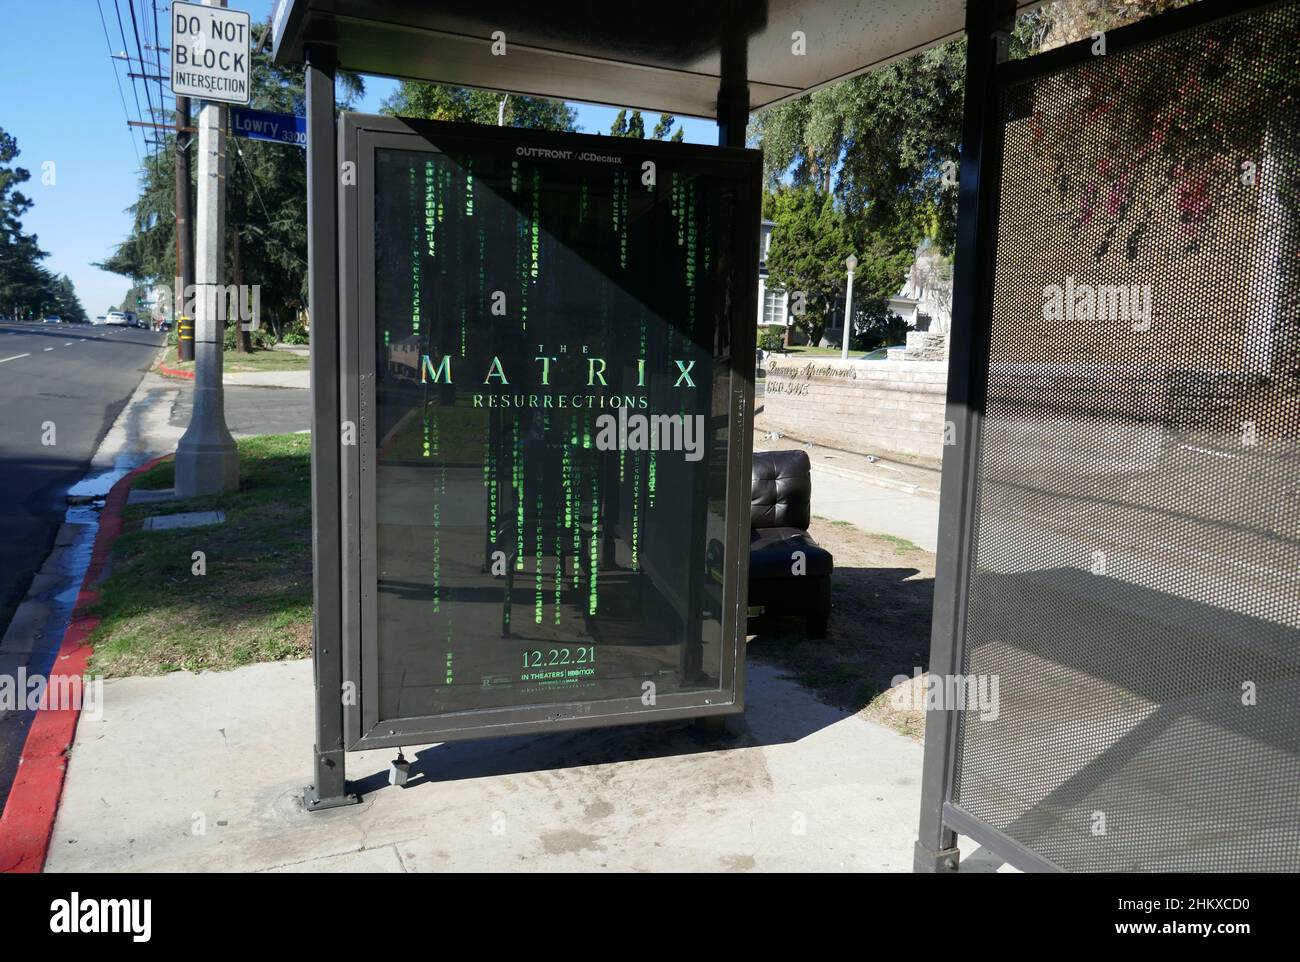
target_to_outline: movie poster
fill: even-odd
[[[377,148],[375,205],[376,469],[376,556],[380,717],[412,717],[475,709],[634,697],[648,705],[668,693],[720,687],[724,542],[732,284],[756,282],[734,271],[736,179],[661,162],[643,168],[610,137],[608,153],[543,149],[504,144],[442,151]]]

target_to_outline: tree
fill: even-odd
[[[22,217],[35,203],[17,188],[31,178],[28,170],[13,164],[20,152],[15,138],[0,128],[0,313],[29,318],[44,314],[58,314],[68,321],[85,321],[86,316],[71,281],[66,275],[55,276],[40,263],[49,255],[40,249],[37,236],[22,230]]]
[[[932,239],[944,254],[951,254],[954,242],[966,51],[964,38],[958,38],[763,112],[755,119],[753,132],[761,140],[766,178],[771,186],[788,179],[795,184],[812,184],[824,191],[835,190],[851,220],[862,217],[868,225],[912,249],[923,239]],[[1011,40],[1011,57],[1021,57],[1193,2],[1189,0],[1056,0],[1018,18]],[[1143,92],[1128,90],[1128,100],[1142,103]]]
[[[653,131],[653,138],[657,140],[663,140],[667,139],[676,142],[681,142],[684,138],[684,128],[678,127],[671,137],[667,136],[672,129],[676,119],[672,114],[661,114],[660,118]]]
[[[21,226],[22,215],[32,206],[33,201],[15,188],[30,179],[30,172],[21,167],[10,166],[20,153],[15,138],[0,128],[0,244],[17,245],[23,237]]]
[[[850,342],[851,349],[871,350],[881,346],[897,344],[904,340],[908,329],[905,320],[889,310],[888,300],[898,294],[914,258],[914,251],[899,248],[894,239],[868,228],[861,222],[849,221],[846,216],[846,233],[852,250],[859,259],[854,278],[853,323]]]
[[[55,312],[59,314],[65,322],[86,323],[89,319],[76,293],[74,285],[70,278],[65,274],[54,278],[50,289],[53,295]]]
[[[1093,252],[1098,261],[1114,246],[1122,246],[1132,261],[1141,236],[1159,208],[1177,210],[1191,249],[1203,242],[1227,202],[1239,196],[1241,164],[1246,158],[1256,170],[1276,159],[1283,170],[1296,170],[1294,125],[1268,127],[1261,119],[1259,96],[1264,90],[1293,113],[1300,100],[1300,56],[1284,17],[1273,12],[1242,23],[1231,34],[1198,42],[1166,43],[1107,70],[1095,70],[1079,77],[1077,96],[1068,104],[1032,110],[1035,149],[1054,162],[1055,188],[1075,235],[1087,224],[1109,223],[1103,242]],[[1036,19],[1046,45],[1089,37],[1125,16],[1131,19],[1134,3],[1121,0],[1076,0],[1065,9],[1043,8]],[[1300,195],[1291,178],[1280,178],[1281,201],[1296,212]],[[1186,5],[1191,0],[1152,0],[1143,7],[1144,15]]]
[[[832,196],[807,185],[780,188],[765,199],[768,209],[765,213],[774,222],[767,262],[770,286],[787,290],[790,297],[792,324],[806,336],[811,345],[819,342],[832,310],[837,286],[845,280],[841,264],[849,249],[842,216],[835,210]]]
[[[508,126],[572,132],[576,129],[577,112],[561,101],[503,94],[497,92],[413,81],[403,81],[381,108],[384,113],[397,116],[447,121],[496,125],[501,115]],[[501,110],[504,97],[505,109]]]
[[[964,86],[965,42],[958,39],[765,111],[755,120],[755,130],[762,143],[766,178],[773,187],[788,177],[795,185],[809,185],[829,194],[833,185],[850,220],[862,220],[869,229],[895,239],[900,248],[913,249],[924,236],[932,235],[943,249],[950,250],[954,239],[957,190],[944,165],[958,160]]]
[[[642,116],[640,110],[634,110],[629,118],[627,109],[620,109],[610,129],[610,135],[618,137],[644,139],[645,134]]]
[[[626,109],[620,109],[610,130],[611,136],[641,139],[645,139],[645,129],[643,117],[639,110],[633,110],[629,116]],[[661,114],[659,120],[653,130],[651,139],[660,140],[668,139],[674,142],[681,142],[684,137],[684,129],[679,127],[671,137],[668,136],[675,122],[675,116],[668,114]]]
[[[854,332],[860,336],[888,324],[887,300],[900,288],[911,259],[911,251],[897,251],[891,240],[859,223],[850,223],[831,195],[808,185],[782,186],[764,198],[764,215],[775,222],[767,262],[770,285],[790,292],[793,324],[814,344],[820,341],[837,299],[844,291],[848,279],[844,260],[851,252],[860,259],[854,280]]]

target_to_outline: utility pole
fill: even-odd
[[[227,300],[223,287],[226,169],[225,141],[228,109],[222,104],[204,100],[199,110],[196,263],[195,373],[192,411],[189,425],[178,445],[175,461],[176,496],[183,498],[232,491],[238,489],[239,471],[237,448],[224,420],[223,375],[224,312],[220,305]],[[205,5],[225,8],[227,0],[203,0]]]
[[[184,361],[193,360],[193,317],[185,312],[186,294],[194,283],[194,254],[192,221],[190,148],[193,140],[190,129],[190,101],[188,97],[176,96],[176,111],[175,201],[176,227],[176,272],[173,304],[177,306],[173,320],[177,331],[178,359]]]

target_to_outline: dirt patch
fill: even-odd
[[[720,860],[724,871],[731,872],[751,872],[757,869],[756,859],[752,855],[742,854],[730,854],[723,856]]]
[[[827,639],[806,639],[803,618],[765,616],[751,621],[749,654],[773,661],[828,703],[872,718],[916,739],[924,735],[924,711],[897,707],[887,693],[896,675],[911,678],[918,668],[925,670],[929,655],[935,556],[903,539],[866,532],[848,523],[814,518],[809,532],[834,555],[835,569],[832,578],[832,611]]]
[[[924,704],[926,673],[906,681],[877,695],[863,711],[864,717],[890,728],[919,742],[924,742],[925,718]]]
[[[596,836],[569,829],[544,833],[541,837],[543,851],[548,855],[574,854],[588,850],[601,851],[601,839]]]

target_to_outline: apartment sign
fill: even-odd
[[[249,12],[174,1],[171,5],[172,38],[171,51],[171,86],[173,94],[214,102],[247,105],[251,97],[251,25]]]

